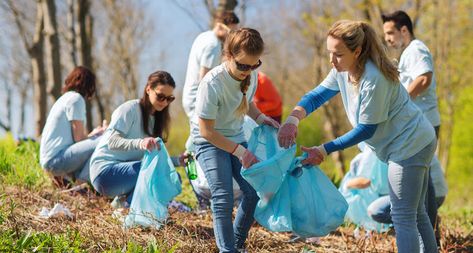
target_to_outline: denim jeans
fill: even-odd
[[[387,224],[391,224],[392,223],[391,212],[391,204],[389,195],[387,195],[378,198],[369,205],[367,209],[368,215],[375,221],[381,223]],[[437,208],[439,208],[443,203],[445,199],[444,195],[441,197],[436,197],[435,200]]]
[[[429,172],[430,163],[436,148],[436,140],[433,140],[429,145],[412,157],[399,162],[388,161],[388,176],[390,191],[391,209],[391,214],[396,234],[396,240],[399,253],[403,253],[420,252],[420,245],[418,235],[420,233],[424,247],[426,253],[438,252],[434,232],[425,208],[425,198],[428,186]]]
[[[210,191],[212,196],[211,207],[213,214],[213,224],[217,247],[219,248],[220,252],[235,252],[236,249],[243,248],[249,230],[254,220],[254,212],[259,199],[255,191],[242,177],[240,173],[242,166],[238,158],[227,152],[209,143],[205,143],[196,145],[196,157],[203,170],[209,185]],[[232,177],[235,179],[243,193],[242,199],[238,207],[234,223],[232,225],[232,215],[234,199]],[[247,143],[242,143],[245,147]]]
[[[130,204],[141,166],[141,161],[131,161],[129,162],[123,162],[112,165],[107,167],[96,177],[92,183],[93,187],[101,194],[110,197],[125,195],[127,196],[127,202]]]
[[[89,166],[90,158],[96,147],[101,137],[93,137],[95,138],[90,138],[77,142],[58,153],[55,157],[48,162],[45,167],[45,170],[49,172],[55,176],[71,176],[77,179],[88,182],[90,181],[89,174]]]

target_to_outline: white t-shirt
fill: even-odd
[[[182,102],[185,112],[190,119],[195,108],[195,103],[197,90],[200,80],[200,72],[201,68],[206,68],[211,69],[221,63],[221,52],[222,44],[213,31],[208,31],[200,34],[194,41],[189,55],[186,76],[183,92]]]
[[[404,50],[401,55],[398,67],[400,74],[400,80],[403,86],[407,89],[413,80],[415,80],[418,76],[432,71],[432,80],[429,87],[413,100],[415,104],[419,107],[433,126],[440,126],[440,115],[438,109],[438,104],[436,92],[436,80],[434,70],[434,64],[432,56],[427,47],[421,40],[413,40]]]
[[[128,101],[121,105],[113,112],[110,124],[104,134],[91,157],[90,170],[90,174],[91,182],[107,167],[117,163],[131,161],[137,161],[141,160],[144,154],[144,150],[110,150],[108,146],[108,141],[113,131],[114,130],[118,131],[123,138],[130,139],[140,139],[148,136],[143,129],[143,125],[142,114],[138,99]],[[149,127],[151,130],[154,125],[154,118],[150,116]]]
[[[237,143],[241,143],[246,141],[244,134],[243,127],[244,117],[239,117],[234,114],[240,104],[244,94],[240,91],[240,81],[233,79],[226,68],[224,62],[210,71],[199,84],[196,102],[195,113],[191,120],[191,135],[195,144],[209,142],[200,135],[198,122],[199,118],[215,120],[215,129],[224,136]],[[257,88],[257,71],[251,71],[251,81],[246,94],[247,102],[251,103]]]
[[[74,91],[70,91],[63,94],[55,103],[51,109],[42,133],[40,148],[40,163],[43,168],[46,168],[48,162],[56,156],[61,151],[75,143],[74,140],[71,125],[72,120],[83,121],[85,127],[86,123],[86,106],[84,98],[78,93]]]
[[[340,91],[345,110],[351,124],[354,128],[358,124],[377,124],[377,128],[375,134],[369,139],[364,142],[375,151],[377,156],[384,162],[391,161],[401,161],[411,157],[428,145],[436,137],[433,128],[416,105],[411,101],[407,92],[404,87],[386,79],[372,62],[368,61],[365,66],[365,71],[362,76],[357,89],[353,89],[353,85],[348,80],[348,72],[338,72],[334,69],[332,69],[321,85],[329,89]]]

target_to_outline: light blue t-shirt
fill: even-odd
[[[138,99],[128,101],[121,105],[113,112],[110,124],[98,144],[91,158],[90,169],[90,174],[91,182],[106,168],[117,163],[131,161],[136,161],[141,160],[144,154],[144,150],[110,150],[108,146],[108,142],[112,132],[114,130],[118,131],[123,138],[130,139],[140,139],[148,136],[143,129],[143,125],[142,114]],[[150,121],[149,128],[152,129],[154,125],[154,118],[150,116]]]
[[[432,80],[430,86],[416,97],[413,101],[421,110],[433,126],[440,126],[440,117],[436,92],[436,81],[434,69],[434,64],[432,56],[426,45],[421,40],[413,40],[404,50],[401,55],[398,67],[400,74],[400,80],[403,86],[407,89],[413,80],[415,80],[418,76],[432,71]]]
[[[47,168],[47,163],[57,155],[61,151],[75,143],[74,141],[71,123],[72,120],[83,121],[85,127],[86,124],[86,106],[84,98],[78,93],[74,91],[70,91],[63,94],[54,104],[49,114],[45,125],[42,134],[40,146],[40,163],[43,168]]]
[[[198,122],[199,118],[215,120],[215,129],[224,136],[236,143],[241,143],[246,141],[244,134],[243,127],[244,117],[238,117],[235,112],[241,102],[243,95],[240,89],[240,81],[233,79],[226,68],[225,62],[209,71],[199,85],[197,95],[195,112],[191,120],[191,135],[195,144],[209,142],[200,135]],[[257,88],[257,72],[252,70],[250,84],[246,93],[248,103],[251,103]]]
[[[202,67],[211,69],[220,64],[221,60],[221,52],[222,44],[213,31],[208,31],[200,34],[194,41],[189,55],[186,76],[183,92],[182,103],[185,111],[188,117],[191,118],[194,111],[198,85],[200,81],[200,71]]]
[[[333,68],[321,85],[329,89],[340,91],[345,110],[352,126],[355,127],[358,123],[363,124],[378,124],[375,134],[371,138],[365,141],[368,146],[375,151],[377,156],[384,162],[391,161],[401,161],[411,157],[428,145],[436,137],[433,128],[416,105],[411,101],[406,89],[402,86],[386,79],[372,62],[368,61],[365,66],[365,71],[361,78],[357,87],[350,83],[348,79],[348,72],[338,72]]]

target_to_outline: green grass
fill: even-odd
[[[52,252],[52,248],[56,252],[87,252],[84,241],[85,236],[78,231],[68,227],[63,233],[55,234],[38,231],[20,230],[11,225],[5,225],[10,221],[11,215],[17,207],[13,200],[9,199],[5,195],[0,193],[0,227],[7,228],[0,230],[0,252]],[[11,135],[6,135],[0,142],[0,192],[4,192],[4,188],[10,186],[28,189],[32,191],[47,187],[52,187],[49,179],[39,165],[39,144],[31,142],[16,143]],[[473,188],[473,176],[469,169],[459,169],[455,171],[451,168],[448,179],[450,190],[445,203],[441,208],[442,223],[449,228],[455,228],[467,234],[473,232],[473,199],[471,195]],[[298,139],[298,144],[311,146],[320,144],[324,139],[322,127],[322,118],[313,116],[302,122],[299,130]],[[183,150],[184,144],[188,135],[188,123],[185,117],[173,119],[173,126],[170,137],[166,145],[171,155],[179,155]],[[122,248],[108,249],[104,252],[174,252],[180,245],[165,246],[165,242],[151,240],[145,245],[141,245],[130,238]],[[183,168],[176,168],[183,179],[183,191],[176,199],[192,207],[196,207],[196,200],[188,181]],[[330,158],[320,166],[330,178],[337,182],[341,178],[337,176],[333,162]],[[353,156],[357,153],[355,148],[345,151],[347,167]]]
[[[47,176],[43,172],[39,164],[39,147],[38,143],[32,142],[30,141],[17,144],[11,135],[7,135],[0,143],[0,182],[3,184],[25,187],[29,189],[33,189],[41,187],[49,183]]]

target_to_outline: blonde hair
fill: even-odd
[[[264,50],[264,42],[260,34],[257,30],[249,28],[241,28],[230,32],[228,36],[225,40],[223,51],[223,56],[227,59],[244,54],[254,56],[261,55]],[[242,117],[248,112],[249,106],[246,97],[246,93],[251,82],[251,73],[240,84],[240,89],[243,94],[242,100],[235,113],[238,117]]]
[[[396,83],[399,83],[399,73],[396,67],[388,57],[384,46],[374,30],[368,23],[361,21],[342,20],[335,22],[329,30],[327,35],[342,40],[348,49],[353,52],[358,47],[362,48],[356,64],[356,72],[354,78],[355,84],[358,83],[365,69],[365,65],[368,59],[372,61],[386,78]]]

